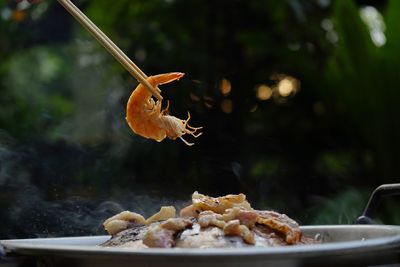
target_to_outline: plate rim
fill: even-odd
[[[0,244],[4,247],[6,253],[20,254],[24,255],[41,254],[54,254],[73,257],[81,257],[87,255],[95,256],[120,257],[202,257],[224,257],[228,256],[236,258],[239,257],[270,257],[274,258],[291,257],[300,258],[307,257],[333,255],[364,254],[370,252],[376,252],[387,251],[393,249],[400,250],[400,232],[392,236],[381,237],[364,240],[344,241],[321,244],[301,245],[278,247],[214,248],[210,249],[198,248],[150,248],[142,249],[138,248],[104,247],[89,245],[53,244],[50,242],[71,241],[78,241],[83,238],[86,241],[94,241],[99,240],[99,243],[106,240],[110,237],[106,235],[88,236],[64,237],[17,239],[0,240]],[[310,229],[321,230],[335,228],[335,229],[354,228],[395,230],[400,230],[400,226],[388,225],[320,225],[310,226],[302,226],[303,230]]]

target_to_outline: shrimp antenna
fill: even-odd
[[[189,146],[193,146],[194,144],[195,143],[190,143],[184,139],[180,136],[179,138],[187,145]]]
[[[161,111],[162,114],[167,114],[168,112],[169,107],[170,103],[169,105],[169,100],[167,100],[167,104],[166,108]]]

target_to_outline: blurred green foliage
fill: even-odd
[[[154,206],[166,201],[181,203],[195,190],[214,195],[243,192],[257,208],[271,208],[285,213],[304,224],[351,223],[361,213],[370,193],[379,184],[397,182],[400,126],[396,119],[400,116],[398,71],[400,67],[399,0],[390,0],[376,7],[365,6],[363,1],[273,1],[145,0],[135,1],[81,0],[76,4],[130,57],[149,75],[173,71],[186,72],[184,79],[162,87],[164,98],[170,101],[172,114],[183,118],[189,109],[194,126],[204,126],[204,135],[195,140],[196,146],[188,147],[179,141],[166,140],[158,143],[134,135],[125,122],[125,104],[136,83],[122,67],[55,1],[44,1],[38,5],[22,6],[13,1],[1,2],[0,7],[0,217],[9,228],[0,229],[0,237],[25,237],[31,235],[70,235],[95,232],[97,224],[116,209],[108,209],[103,213],[96,209],[109,200],[128,208],[150,214]],[[399,203],[392,201],[382,208],[382,221],[400,224],[398,216],[391,211],[398,209]],[[50,226],[51,212],[64,211],[70,217],[76,210],[77,220],[71,221],[60,213],[60,228]],[[280,92],[280,82],[286,78],[301,85],[287,94]],[[222,92],[221,86],[223,79],[230,82],[229,92]],[[32,227],[25,229],[18,218],[32,221]],[[266,90],[267,98],[260,97],[260,84]],[[79,232],[79,221],[85,221]],[[42,209],[32,209],[31,204]]]

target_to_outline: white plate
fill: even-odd
[[[132,266],[138,267],[145,266],[216,266],[220,267],[229,266],[244,266],[248,267],[261,266],[336,266],[340,264],[365,265],[395,263],[400,262],[400,226],[372,225],[341,225],[337,226],[303,226],[302,230],[306,236],[321,235],[322,244],[312,245],[304,245],[268,248],[254,247],[250,248],[188,249],[143,249],[98,247],[97,245],[109,239],[108,236],[49,238],[9,240],[0,241],[4,247],[8,257],[21,256],[29,257],[45,266]]]

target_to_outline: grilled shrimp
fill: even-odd
[[[127,103],[126,118],[128,124],[133,131],[135,133],[146,138],[153,139],[160,142],[167,137],[174,140],[179,137],[185,144],[190,146],[194,144],[186,141],[182,136],[186,134],[189,134],[196,138],[200,136],[202,133],[198,131],[203,127],[193,127],[188,124],[190,117],[190,113],[188,113],[188,117],[185,121],[168,114],[169,101],[165,109],[161,110],[162,104],[161,100],[154,101],[150,92],[141,84],[139,84],[132,93]],[[155,89],[159,85],[165,84],[181,78],[185,73],[173,72],[148,77],[147,80]]]

